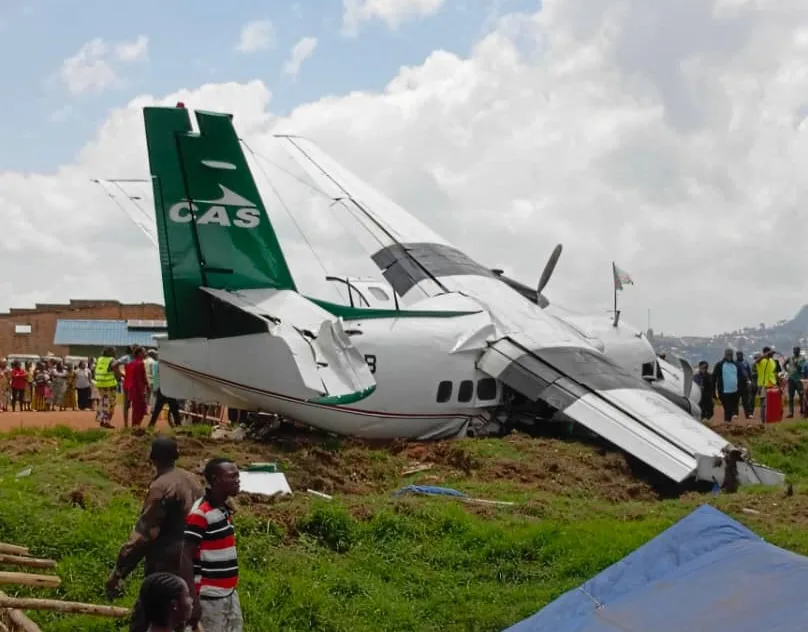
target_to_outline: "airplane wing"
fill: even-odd
[[[677,482],[694,476],[724,484],[731,447],[727,441],[688,415],[680,408],[596,351],[570,347],[531,349],[535,345],[528,336],[510,336],[491,343],[478,362],[478,368],[504,383],[533,402],[544,401],[559,411],[558,418],[575,421]],[[782,482],[782,473],[743,462],[738,469],[738,476],[742,483],[761,483]]]
[[[723,483],[724,477],[737,475],[743,482],[782,481],[783,475],[760,467],[755,469],[745,461],[738,462],[737,452],[728,442],[649,387],[641,378],[627,373],[598,350],[597,344],[582,332],[552,316],[534,302],[524,300],[523,289],[504,281],[498,274],[467,256],[403,209],[349,172],[313,143],[304,139],[288,137],[292,156],[325,191],[354,208],[364,228],[374,234],[380,249],[371,256],[393,289],[406,300],[416,289],[428,296],[455,292],[472,298],[487,310],[496,328],[477,367],[534,402],[542,401],[558,410],[561,417],[574,420],[678,482],[694,475]]]

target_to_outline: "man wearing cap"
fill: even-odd
[[[127,541],[120,550],[115,566],[106,583],[107,596],[111,599],[121,595],[123,581],[137,566],[143,558],[146,576],[159,572],[179,573],[185,527],[185,518],[198,498],[202,497],[204,490],[195,476],[186,470],[174,466],[179,456],[176,440],[166,437],[156,437],[152,443],[150,459],[156,470],[156,475],[150,485],[140,516]],[[148,629],[139,600],[134,606],[129,632],[144,632]]]

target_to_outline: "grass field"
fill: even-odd
[[[241,465],[254,461],[278,461],[295,490],[313,489],[333,494],[332,502],[298,492],[292,499],[268,503],[254,497],[240,497],[236,523],[242,574],[240,589],[247,631],[502,630],[640,546],[702,503],[709,501],[774,543],[808,555],[808,463],[808,423],[772,427],[748,427],[735,430],[733,440],[750,446],[760,460],[787,472],[795,493],[788,498],[783,490],[748,489],[734,495],[688,492],[677,496],[654,485],[646,470],[628,462],[621,453],[576,442],[514,435],[503,440],[470,440],[433,444],[371,446],[333,441],[289,441],[270,445],[211,441],[197,433],[180,437],[183,466],[194,469],[213,455],[228,455]],[[103,603],[103,583],[134,520],[151,473],[146,460],[149,437],[53,428],[0,435],[0,540],[29,546],[33,555],[58,559],[63,585],[59,590],[7,591]],[[512,508],[467,504],[448,498],[391,496],[397,488],[412,483],[447,485],[481,498],[516,502]],[[124,629],[123,622],[64,615],[31,614],[47,631],[103,631]],[[128,593],[118,604],[130,606],[141,579],[139,573],[127,582]],[[404,477],[402,471],[420,463],[433,463],[431,470]],[[30,466],[30,475],[16,476]]]

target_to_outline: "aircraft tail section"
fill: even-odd
[[[179,107],[144,107],[144,115],[149,161],[153,184],[155,209],[169,336],[173,339],[203,338],[254,333],[256,325],[244,314],[229,311],[227,306],[212,300],[200,287],[234,291],[262,288],[295,290],[295,284],[233,126],[232,115],[197,111],[198,133],[193,131],[189,111]]]

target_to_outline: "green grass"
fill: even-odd
[[[389,489],[354,495],[336,494],[333,502],[302,495],[274,504],[244,506],[235,517],[241,569],[240,591],[247,631],[304,630],[343,631],[500,630],[527,616],[645,543],[703,502],[712,502],[773,542],[808,555],[808,531],[798,528],[806,519],[803,489],[808,490],[808,424],[768,429],[765,435],[746,438],[760,460],[784,469],[798,491],[788,499],[781,490],[753,489],[716,497],[690,493],[678,499],[617,502],[578,489],[530,492],[530,487],[507,479],[479,480],[455,471],[444,478],[457,488],[494,498],[519,500],[514,508],[480,508],[447,498],[394,497],[389,493],[413,479],[390,480],[392,468],[381,479]],[[99,463],[82,456],[99,447],[115,449],[114,439],[99,432],[76,432],[61,428],[37,432],[16,432],[0,439],[0,540],[29,546],[33,555],[57,559],[63,583],[60,589],[15,590],[7,585],[8,594],[49,596],[104,604],[103,585],[112,564],[137,515],[142,490],[131,491],[109,479]],[[122,630],[125,623],[97,618],[40,613],[31,615],[49,632]],[[463,443],[462,449],[481,463],[499,459],[516,462],[525,457],[516,443],[482,440]],[[371,478],[400,464],[389,452],[373,449],[367,458]],[[117,603],[130,606],[139,585],[140,572],[127,582],[127,595]],[[85,508],[74,506],[70,492],[81,489]],[[333,445],[328,448],[336,454],[358,450],[354,447]],[[284,458],[294,467],[296,456],[291,451]],[[575,449],[568,444],[559,444],[562,454]],[[760,514],[743,513],[743,507],[756,508]],[[30,476],[16,476],[30,466]]]

